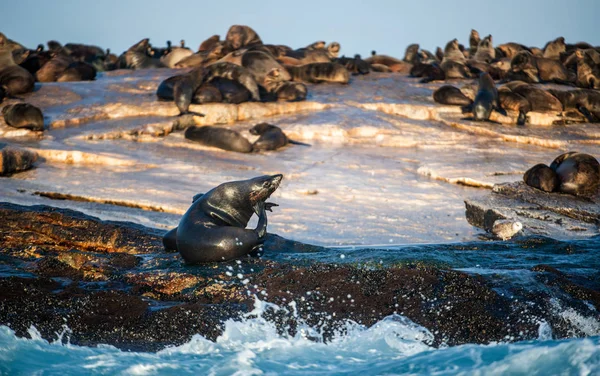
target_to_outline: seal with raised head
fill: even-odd
[[[472,77],[466,64],[466,59],[463,53],[460,49],[460,46],[457,39],[453,39],[446,44],[444,51],[444,57],[440,65],[441,68],[444,72],[446,79],[459,78]]]
[[[256,32],[251,28],[247,26],[241,25],[232,25],[228,31],[225,38],[225,42],[230,50],[237,50],[243,47],[249,47],[257,45],[263,44],[262,41]]]
[[[248,153],[252,152],[253,148],[249,141],[238,132],[230,129],[212,126],[190,126],[185,131],[185,138],[189,140],[197,142],[204,145],[218,148],[229,151],[244,153]]]
[[[149,39],[145,38],[140,41],[129,48],[124,55],[124,64],[123,68],[135,69],[161,68],[165,67],[163,63],[157,58],[152,57],[147,54],[148,49],[150,48]]]
[[[183,259],[189,263],[205,263],[231,260],[245,256],[260,247],[264,241],[267,233],[267,218],[266,213],[274,204],[265,202],[279,186],[283,177],[279,174],[262,176],[247,180],[223,183],[197,198],[182,218],[176,231],[176,246]],[[256,213],[259,219],[256,229],[245,229],[250,219]]]
[[[560,181],[559,191],[565,193],[590,198],[596,195],[600,186],[600,163],[592,156],[588,154],[575,152],[569,152],[559,156],[551,163],[550,168],[556,172]]]
[[[310,145],[291,140],[285,134],[279,127],[266,123],[259,123],[250,129],[249,132],[254,135],[259,135],[260,137],[253,143],[253,151],[271,150],[275,150],[285,146],[288,144],[292,144],[306,146],[310,146]]]
[[[560,185],[560,181],[555,171],[548,166],[544,164],[537,164],[526,171],[523,177],[524,182],[529,186],[541,190],[545,192],[553,192],[557,191]]]
[[[476,121],[488,121],[493,109],[502,112],[502,108],[499,99],[498,91],[495,86],[495,84],[489,73],[482,73],[479,78],[478,92],[472,105],[464,108],[464,112],[472,112]]]
[[[472,29],[470,33],[469,42],[469,56],[471,57],[475,56],[476,52],[477,52],[480,41],[481,41],[480,36],[477,30],[473,29]]]
[[[2,108],[2,114],[7,125],[16,128],[23,128],[35,131],[44,131],[44,122],[43,115],[40,109],[32,105],[25,103],[20,103],[18,104],[8,105]]]
[[[13,59],[12,51],[10,41],[4,34],[0,33],[0,87],[4,87],[4,89],[8,95],[15,95],[27,93],[33,91],[35,79],[30,72],[16,64]]]

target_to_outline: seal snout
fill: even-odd
[[[272,188],[273,187],[274,187],[273,191],[274,190],[278,188],[283,178],[283,175],[281,174],[275,174],[277,175],[272,175],[270,180]]]

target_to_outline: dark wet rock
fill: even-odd
[[[74,211],[43,206],[22,206],[0,203],[0,215],[7,220],[0,221],[0,325],[8,325],[22,337],[33,324],[46,339],[53,339],[68,325],[71,343],[86,345],[108,343],[124,349],[155,350],[187,342],[195,333],[214,340],[221,334],[226,319],[239,319],[253,309],[255,296],[279,306],[279,310],[269,309],[264,317],[274,322],[281,334],[295,334],[301,323],[321,330],[321,339],[326,341],[343,330],[348,320],[369,326],[394,313],[400,314],[429,329],[434,335],[433,345],[473,343],[537,338],[538,325],[542,320],[550,323],[557,337],[586,335],[552,310],[554,297],[545,293],[524,291],[511,285],[501,287],[511,294],[501,293],[486,277],[422,263],[376,268],[364,266],[275,261],[269,258],[280,254],[323,251],[322,248],[295,242],[270,234],[264,246],[265,257],[199,266],[189,266],[183,263],[177,254],[166,253],[162,247],[161,231],[129,223],[104,221]],[[539,266],[532,269],[538,280],[566,297],[561,303],[567,306],[588,311],[585,300],[599,307],[598,281],[587,284],[550,267]]]
[[[548,236],[558,239],[569,239],[586,238],[600,234],[600,198],[590,200],[560,193],[548,193],[528,186],[523,182],[495,184],[492,191],[487,197],[482,198],[465,200],[467,221],[472,225],[489,231],[495,220],[502,219],[514,219],[520,221],[523,225],[523,234],[528,235],[541,235]]]
[[[5,144],[0,143],[0,176],[9,175],[18,172],[27,170],[31,168],[37,159],[37,154],[29,150]]]

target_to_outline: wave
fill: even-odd
[[[8,327],[0,325],[0,374],[72,375],[87,374],[158,375],[166,374],[249,375],[276,374],[301,375],[328,374],[409,374],[422,375],[567,374],[589,375],[600,367],[600,336],[554,341],[548,323],[540,322],[539,340],[515,343],[497,343],[486,345],[471,344],[452,347],[432,348],[433,333],[400,315],[389,316],[369,328],[350,322],[344,330],[345,334],[337,336],[327,343],[321,340],[316,329],[305,326],[301,327],[294,336],[280,334],[275,325],[261,316],[270,309],[295,311],[293,302],[284,309],[256,299],[255,309],[240,320],[226,321],[223,334],[214,342],[196,334],[189,342],[175,347],[169,347],[155,353],[122,351],[108,344],[91,347],[69,344],[67,329],[58,334],[56,341],[50,342],[43,339],[33,326],[29,331],[30,339],[20,338]]]

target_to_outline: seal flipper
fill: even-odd
[[[167,232],[163,237],[163,244],[166,250],[169,251],[177,251],[177,227]]]
[[[461,107],[461,110],[463,114],[468,113],[472,113],[473,111],[473,104],[471,104]]]
[[[312,145],[296,141],[289,139],[288,138],[288,143],[295,145],[311,147]]]
[[[518,125],[522,126],[526,124],[528,120],[528,118],[526,115],[525,111],[521,110],[520,112],[519,110],[519,115],[517,121],[517,125]]]
[[[272,203],[267,204],[261,201],[253,206],[255,213],[259,216],[259,220],[257,226],[255,230],[258,236],[258,241],[263,242],[267,232],[267,219],[266,210],[270,210],[272,206],[277,205]],[[268,205],[268,209],[267,208]]]
[[[595,123],[599,121],[600,120],[595,118],[595,117],[586,107],[582,106],[578,106],[578,108],[577,108],[581,114],[583,114],[586,119],[589,123]]]

